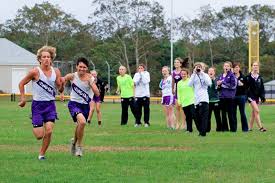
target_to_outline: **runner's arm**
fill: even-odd
[[[21,107],[24,107],[26,103],[25,94],[25,90],[24,86],[30,82],[31,80],[35,79],[35,78],[38,74],[37,70],[35,69],[31,69],[33,70],[30,70],[26,76],[21,80],[19,84],[20,98],[20,102],[17,104]]]
[[[64,86],[62,81],[64,80],[62,79],[60,70],[57,68],[55,68],[56,76],[56,81],[55,82],[58,90],[61,94],[64,90]]]

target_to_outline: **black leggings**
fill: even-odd
[[[121,118],[121,125],[126,125],[128,121],[128,107],[130,106],[132,112],[136,120],[136,115],[135,102],[133,97],[129,97],[131,98],[121,98],[121,105],[122,109]]]
[[[229,131],[227,120],[227,116],[228,117],[230,129],[231,132],[236,132],[237,128],[237,122],[234,120],[233,115],[233,102],[234,102],[232,98],[222,98],[220,99],[222,114],[222,130],[225,131]]]
[[[195,115],[195,111],[194,104],[193,104],[183,107],[182,108],[186,117],[186,119],[187,131],[191,132],[193,131],[192,124],[192,120],[193,120],[195,116],[193,115]]]
[[[149,124],[150,110],[150,98],[148,97],[137,97],[135,102],[136,104],[136,124],[141,124],[142,110],[142,106],[144,109],[144,122],[148,124]]]

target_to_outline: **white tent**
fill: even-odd
[[[0,38],[0,50],[1,54],[0,61],[0,90],[7,93],[19,93],[18,85],[20,81],[27,73],[30,69],[38,65],[37,58],[36,60],[36,55],[19,46],[12,42],[4,38]],[[31,93],[31,88],[30,84],[28,85],[25,87],[26,93]]]

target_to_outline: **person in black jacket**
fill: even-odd
[[[249,130],[252,130],[254,121],[255,119],[261,133],[262,132],[265,132],[266,130],[263,126],[261,121],[259,112],[259,108],[258,103],[259,105],[259,98],[263,104],[265,101],[265,92],[263,79],[259,74],[259,62],[253,62],[252,65],[252,70],[250,74],[246,77],[247,83],[247,92],[248,102],[249,102],[252,109],[250,122],[249,126]]]
[[[247,132],[248,130],[248,126],[247,119],[245,111],[245,106],[247,98],[246,95],[246,87],[247,81],[246,83],[246,78],[242,73],[240,70],[241,69],[240,64],[241,63],[237,62],[233,64],[233,67],[234,73],[237,79],[237,88],[236,93],[234,98],[233,107],[233,117],[236,122],[237,120],[237,107],[239,107],[239,113],[240,111],[242,130],[243,132]]]
[[[94,69],[93,71],[92,69],[91,74],[95,79],[96,84],[98,89],[99,89],[100,95],[98,96],[94,96],[91,102],[90,103],[90,110],[89,115],[87,120],[89,124],[90,124],[94,111],[96,108],[98,123],[98,125],[101,126],[102,120],[101,108],[101,104],[104,100],[105,90],[106,83],[102,81],[102,80],[98,78],[97,73]]]
[[[207,132],[210,132],[211,128],[211,119],[212,111],[214,111],[214,113],[216,121],[216,131],[222,131],[221,113],[220,107],[220,103],[219,96],[217,88],[217,80],[215,75],[216,71],[216,68],[214,67],[210,67],[208,70],[208,74],[211,79],[212,83],[209,87],[208,85],[209,104],[209,111],[207,128]]]

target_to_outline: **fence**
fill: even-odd
[[[275,85],[269,84],[265,84],[265,97],[268,99],[275,99]]]
[[[6,97],[6,100],[9,100],[14,102],[19,101],[20,95],[21,94],[16,94],[12,93],[14,94],[0,94],[0,97]],[[116,103],[120,102],[120,96],[108,95],[107,94],[104,98],[104,102]],[[150,97],[150,102],[155,103],[160,103],[161,101],[161,97]],[[31,101],[32,99],[32,95],[30,94],[24,94],[26,95],[26,99],[27,101]],[[70,96],[64,96],[65,101],[70,99]],[[60,96],[58,94],[56,97],[56,100],[60,100]]]
[[[104,102],[117,103],[121,102],[120,101],[120,96],[106,95],[104,98]],[[20,94],[0,94],[0,97],[4,97],[8,98],[5,100],[9,100],[10,97],[10,100],[16,102],[14,101],[19,101]],[[273,89],[273,93],[269,94],[266,94],[266,96],[270,96],[274,98],[271,98],[267,97],[266,102],[266,103],[270,104],[274,104],[275,102],[275,92]],[[150,102],[158,104],[161,103],[161,97],[150,97]],[[27,101],[31,101],[32,99],[32,95],[30,94],[26,94],[26,99]],[[64,96],[65,100],[69,100],[70,96]],[[56,97],[56,100],[60,100],[60,96],[58,94]],[[275,89],[275,86],[274,87]]]

